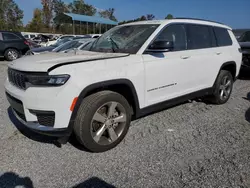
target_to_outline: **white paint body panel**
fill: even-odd
[[[20,71],[35,72],[47,72],[52,66],[59,66],[51,71],[48,73],[52,75],[67,74],[71,76],[67,83],[60,87],[31,87],[25,90],[21,90],[14,86],[7,80],[5,84],[6,91],[14,97],[22,101],[24,106],[25,115],[28,122],[32,122],[37,121],[37,117],[30,113],[28,109],[50,111],[55,111],[56,116],[54,128],[64,128],[68,127],[71,115],[70,107],[74,98],[79,96],[83,89],[92,84],[100,82],[118,79],[126,79],[131,81],[135,88],[139,103],[139,108],[143,108],[155,104],[203,89],[212,87],[222,64],[229,61],[234,61],[237,65],[237,71],[236,75],[238,75],[241,64],[241,55],[238,50],[239,45],[231,31],[229,32],[233,42],[233,46],[174,52],[165,52],[160,55],[155,55],[143,54],[147,47],[155,37],[164,27],[170,23],[194,23],[218,26],[230,29],[229,27],[219,24],[209,22],[189,20],[165,20],[163,21],[154,21],[140,22],[140,24],[161,24],[157,30],[151,35],[138,52],[134,55],[111,53],[83,52],[71,53],[50,53],[24,57],[9,64],[9,67]],[[66,63],[73,62],[78,60],[78,63],[60,66],[58,65]],[[152,89],[164,86],[171,85],[171,86],[156,90]],[[130,23],[134,25],[139,23]],[[183,59],[185,56],[189,57]]]

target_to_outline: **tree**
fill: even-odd
[[[152,14],[147,14],[146,18],[147,16],[147,20],[152,20],[156,17]]]
[[[99,11],[100,16],[104,18],[111,19],[109,20],[117,21],[116,17],[114,15],[115,9],[114,8],[110,8],[108,9],[103,11]]]
[[[69,12],[69,10],[68,5],[67,5],[61,0],[54,0],[53,2],[54,14],[55,14],[53,19],[54,25],[56,30],[59,30],[60,26],[64,23],[69,22],[69,18],[68,18],[64,15],[62,14],[65,12]]]
[[[43,16],[43,20],[45,27],[50,28],[51,23],[53,16],[53,4],[54,6],[53,1],[55,0],[41,0],[42,6],[43,6],[42,10]]]
[[[1,0],[0,3],[0,29],[5,30],[19,30],[21,29],[23,25],[22,22],[23,16],[23,12],[13,0]]]
[[[165,18],[166,19],[173,19],[174,18],[172,14],[168,14]]]
[[[32,21],[27,24],[26,28],[28,31],[35,32],[41,32],[42,26],[43,28],[43,21],[42,14],[43,14],[41,10],[37,8],[36,8],[33,13],[33,17]]]
[[[144,15],[138,18],[133,20],[129,20],[121,22],[118,24],[121,25],[127,23],[135,22],[140,21],[152,20],[156,17],[152,14],[147,14],[145,17]]]
[[[69,11],[76,14],[80,14],[92,16],[96,13],[96,8],[93,6],[85,3],[84,0],[74,0],[73,3],[71,3],[68,5]]]

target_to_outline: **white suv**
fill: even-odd
[[[15,115],[21,122],[34,131],[53,136],[66,137],[74,132],[79,142],[92,152],[100,152],[108,150],[116,146],[126,136],[131,120],[141,117],[153,112],[196,97],[207,96],[214,104],[224,104],[229,98],[233,87],[233,83],[237,77],[241,66],[242,55],[239,51],[240,47],[231,29],[223,24],[203,20],[187,19],[173,19],[171,20],[137,22],[118,26],[105,33],[90,46],[88,51],[75,51],[67,54],[51,53],[25,57],[9,64],[8,71],[8,78],[5,85],[7,97]]]

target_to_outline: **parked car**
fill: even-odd
[[[29,45],[31,49],[34,48],[38,48],[42,46],[33,41],[29,39],[27,39]]]
[[[71,41],[69,41],[64,44],[63,44],[52,50],[52,52],[62,52],[66,53],[71,50],[73,49],[77,50],[81,50],[90,43],[96,40],[91,38],[89,38],[91,39],[88,38],[84,39],[75,39]]]
[[[1,31],[0,32],[0,56],[4,57],[6,60],[11,61],[15,60],[23,55],[30,49],[29,44],[29,42],[24,38],[20,32]]]
[[[250,69],[250,30],[245,32],[239,37],[239,39],[238,40],[241,47],[242,53],[243,54],[242,65],[244,67],[249,67]]]
[[[26,34],[24,35],[23,35],[25,39],[30,39],[30,40],[38,36],[34,34]]]
[[[172,20],[135,22],[115,27],[104,34],[91,45],[90,51],[83,51],[76,53],[48,53],[37,56],[24,57],[8,65],[8,78],[5,84],[6,94],[14,114],[21,122],[29,128],[42,134],[60,137],[69,137],[73,131],[79,142],[92,152],[102,152],[113,148],[123,140],[129,128],[131,120],[141,117],[153,112],[164,109],[190,99],[207,96],[209,100],[215,104],[224,104],[229,100],[234,82],[238,76],[241,65],[242,55],[239,51],[240,47],[230,27],[215,22],[192,19],[170,19]]]
[[[33,40],[33,41],[39,44],[48,42],[50,38],[49,36],[41,34],[40,34],[31,40]]]
[[[53,45],[54,44],[60,41],[60,40],[67,39],[79,39],[88,38],[92,38],[90,36],[84,35],[64,35],[60,37],[56,40],[54,41],[50,41],[45,45],[48,46]]]
[[[67,38],[63,39],[52,45],[44,47],[30,49],[26,54],[27,55],[35,55],[46,52],[51,52],[52,50],[65,43],[72,40],[71,38]]]
[[[98,38],[103,34],[88,34],[87,36],[91,37],[92,38]]]

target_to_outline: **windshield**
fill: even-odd
[[[156,24],[144,24],[142,25],[131,25],[119,26],[112,29],[105,33],[99,38],[95,41],[90,49],[90,51],[103,52],[126,53],[135,54],[141,47],[150,36],[157,28],[160,25]]]

